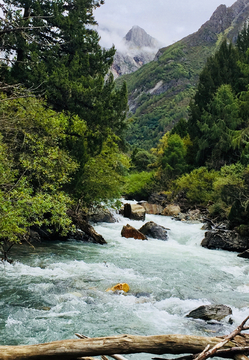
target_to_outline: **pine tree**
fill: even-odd
[[[199,139],[199,150],[197,155],[199,162],[203,164],[207,161],[212,168],[218,169],[222,166],[238,160],[236,152],[232,147],[231,135],[234,130],[238,129],[241,123],[240,112],[240,105],[238,100],[233,93],[230,85],[221,85],[212,100],[209,104],[208,109],[204,111],[198,123],[201,135]]]
[[[7,80],[11,77],[13,82],[19,82],[30,88],[36,88],[39,93],[47,97],[47,101],[57,111],[66,111],[78,115],[86,121],[91,133],[89,137],[95,145],[100,144],[99,150],[110,129],[116,133],[123,129],[127,106],[126,87],[124,86],[119,90],[115,90],[113,77],[106,78],[115,53],[115,49],[106,50],[101,48],[99,44],[99,35],[93,27],[96,23],[93,16],[94,9],[105,1],[85,0],[72,0],[65,2],[58,0],[54,1],[46,0],[40,1],[28,0],[4,0],[5,17],[9,19],[10,24],[18,24],[12,32],[3,34],[0,45],[7,57],[6,64],[12,61],[12,68],[2,67],[2,78]],[[11,59],[14,50],[17,59]],[[2,22],[2,29],[6,25]]]

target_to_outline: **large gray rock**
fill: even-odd
[[[235,231],[233,230],[229,231],[228,229],[227,231],[221,230],[213,230],[205,233],[205,238],[201,241],[201,246],[205,247],[209,249],[221,249],[231,251],[242,252],[249,248],[249,243],[248,238],[242,237]]]
[[[168,236],[167,234],[167,230],[170,230],[164,227],[157,224],[152,221],[151,221],[149,222],[148,222],[139,229],[140,232],[149,237],[150,237],[162,240],[167,240]]]
[[[232,312],[231,308],[225,305],[203,305],[194,310],[189,313],[186,317],[190,317],[195,319],[210,320],[215,320],[219,321],[226,317],[227,316],[232,314]]]

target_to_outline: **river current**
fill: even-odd
[[[72,338],[76,338],[74,334],[79,333],[92,337],[123,334],[154,335],[175,333],[211,336],[228,334],[238,326],[249,314],[249,260],[236,257],[238,253],[204,249],[200,245],[205,233],[201,228],[202,224],[191,224],[175,221],[168,217],[152,215],[146,215],[146,221],[153,221],[170,229],[168,241],[153,239],[146,241],[121,238],[122,226],[128,223],[137,228],[142,226],[143,222],[130,220],[118,216],[118,222],[112,224],[100,223],[94,226],[95,230],[101,234],[109,244],[103,246],[78,242],[59,242],[36,245],[34,250],[24,245],[12,251],[13,264],[0,263],[0,345],[32,344]],[[199,306],[208,304],[224,304],[232,307],[234,324],[229,324],[227,318],[217,324],[209,324],[203,321],[186,318],[186,314]],[[130,290],[127,294],[121,293],[105,292],[109,287],[121,282],[129,283]],[[139,359],[152,358],[140,354]],[[139,358],[134,355],[129,358]]]

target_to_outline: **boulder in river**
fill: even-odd
[[[157,204],[151,204],[147,202],[144,202],[140,204],[144,207],[144,208],[147,214],[161,215],[160,214],[162,213],[163,209],[163,207],[161,205]]]
[[[125,226],[123,226],[121,233],[122,237],[129,238],[131,238],[143,240],[147,240],[147,237],[142,233],[138,230],[128,224]]]
[[[219,321],[226,317],[227,316],[232,314],[232,312],[231,308],[225,305],[203,305],[190,312],[186,317],[190,317],[196,319],[200,319],[208,321],[209,320],[215,320]]]
[[[231,251],[242,252],[248,249],[249,242],[247,237],[241,237],[236,231],[232,230],[213,230],[211,231],[207,231],[205,234],[205,238],[201,241],[201,246],[205,247],[209,249],[221,249]]]
[[[146,212],[144,207],[138,204],[131,204],[127,203],[125,204],[124,205],[124,217],[126,217],[133,220],[140,220],[144,221],[145,219],[145,214]]]
[[[179,205],[178,205],[171,204],[167,205],[164,209],[162,213],[162,215],[167,216],[177,216],[180,212],[181,210]]]
[[[152,221],[151,221],[149,222],[148,222],[139,229],[140,232],[149,237],[150,237],[162,240],[167,240],[168,236],[167,234],[167,230],[170,230],[164,227],[159,225]]]

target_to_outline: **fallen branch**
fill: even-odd
[[[247,356],[243,355],[249,353],[249,348],[247,347],[234,347],[230,349],[225,349],[219,350],[222,348],[230,341],[234,339],[236,335],[241,335],[241,332],[249,329],[249,327],[245,325],[249,318],[249,315],[235,330],[228,335],[223,337],[224,339],[210,349],[210,344],[208,344],[204,350],[198,355],[196,356],[192,355],[181,357],[174,360],[205,360],[210,357],[217,355],[221,357],[225,356],[226,352],[227,353],[236,360],[249,360]],[[153,360],[159,360],[159,359],[160,358],[153,358]],[[167,359],[163,359],[161,357],[160,360],[166,360]],[[233,352],[234,354],[235,355],[231,356]],[[239,352],[243,352],[243,354],[241,353]]]
[[[247,325],[246,327],[245,325],[249,318],[249,315],[235,330],[225,337],[225,339],[218,344],[213,347],[213,348],[209,350],[210,346],[207,347],[202,353],[197,356],[195,360],[205,360],[210,357],[214,356],[215,353],[220,349],[228,342],[231,340],[232,340],[243,331],[248,329]]]

